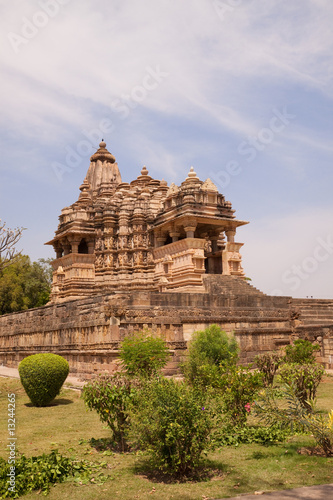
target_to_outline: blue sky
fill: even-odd
[[[26,226],[20,247],[33,259],[55,256],[52,249],[43,245],[53,237],[61,209],[76,201],[89,164],[89,160],[103,136],[109,150],[115,155],[124,181],[132,181],[145,163],[152,177],[180,184],[185,178],[192,164],[201,180],[210,177],[233,206],[237,217],[251,222],[238,230],[236,240],[243,242],[243,267],[254,285],[265,292],[302,297],[333,298],[333,233],[332,220],[333,198],[332,140],[333,124],[332,102],[333,94],[333,2],[329,0],[185,0],[179,2],[167,0],[115,0],[111,1],[73,0],[18,0],[11,2],[1,1],[1,102],[0,131],[1,151],[0,217],[9,227]]]

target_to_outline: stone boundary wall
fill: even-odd
[[[70,373],[87,377],[114,369],[117,364],[119,342],[129,333],[148,328],[165,338],[173,355],[167,369],[168,374],[175,372],[193,332],[214,323],[218,324],[229,333],[234,332],[241,348],[241,362],[246,363],[252,361],[256,353],[274,350],[287,344],[293,339],[300,337],[317,342],[321,345],[320,361],[328,368],[333,368],[333,301],[320,301],[320,305],[311,299],[292,299],[288,297],[273,297],[262,294],[236,295],[210,293],[134,292],[120,292],[49,305],[26,311],[0,316],[0,364],[15,367],[26,356],[41,352],[52,352],[62,355],[70,362]]]

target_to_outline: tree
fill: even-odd
[[[320,350],[320,346],[312,343],[305,339],[296,339],[292,345],[286,345],[285,352],[284,363],[296,363],[301,364],[316,363],[315,353]]]
[[[239,348],[236,340],[231,334],[230,336],[214,323],[202,331],[198,331],[193,333],[192,339],[189,344],[188,354],[185,361],[182,365],[182,370],[187,380],[193,384],[206,385],[215,385],[216,380],[221,378],[221,374],[225,372],[227,366],[237,364]]]
[[[36,262],[31,263],[30,257],[23,255],[17,255],[11,265],[0,271],[0,315],[13,312],[42,306],[48,302],[51,287],[52,275],[52,269],[48,260],[40,259]]]
[[[165,341],[158,337],[153,336],[149,331],[144,331],[127,336],[121,344],[120,353],[120,358],[122,361],[123,366],[129,376],[140,376],[150,378],[158,375],[167,362],[169,357],[169,351]]]
[[[22,233],[25,228],[16,228],[14,229],[6,228],[6,223],[2,223],[0,218],[0,272],[7,267],[12,263],[20,256],[21,252],[17,252],[15,247],[22,235]]]

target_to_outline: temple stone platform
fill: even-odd
[[[213,323],[220,325],[226,332],[235,334],[241,349],[241,362],[246,363],[251,362],[257,353],[277,350],[298,338],[306,338],[322,346],[318,359],[328,370],[333,368],[333,300],[294,299],[290,297],[268,296],[253,287],[240,277],[205,275],[203,280],[205,291],[194,293],[170,291],[166,292],[140,291],[121,291],[57,303],[26,311],[0,316],[0,364],[14,368],[26,356],[40,352],[52,352],[62,355],[69,361],[71,375],[90,377],[99,373],[112,371],[117,365],[119,344],[126,335],[132,332],[148,329],[164,338],[167,342],[172,355],[167,368],[167,374],[176,373],[193,331],[201,330]]]

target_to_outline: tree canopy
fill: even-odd
[[[17,252],[16,245],[20,239],[22,235],[24,228],[18,228],[20,227],[14,229],[6,228],[6,223],[2,223],[0,218],[0,271],[8,266],[12,263],[20,256],[21,252]]]
[[[17,255],[10,265],[0,270],[0,315],[42,306],[48,302],[51,288],[52,276],[52,269],[48,260],[40,259],[36,262],[32,262],[28,256],[24,255]]]

